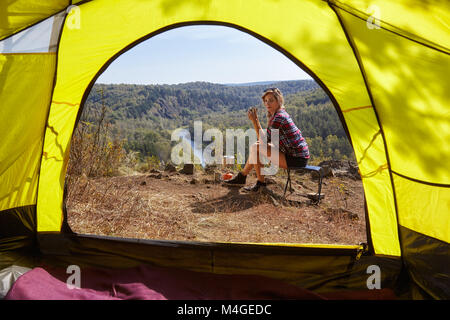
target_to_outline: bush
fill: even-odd
[[[106,108],[104,108],[98,118],[95,122],[84,121],[80,121],[74,132],[71,143],[70,155],[67,172],[67,176],[80,176],[85,175],[88,177],[113,176],[119,174],[119,168],[126,159],[126,153],[123,147],[124,142],[110,132],[110,124],[104,122]]]

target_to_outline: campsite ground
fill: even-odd
[[[317,181],[309,174],[294,174],[292,187],[296,190],[285,201],[281,198],[285,180],[284,172],[272,178],[266,192],[255,194],[248,194],[239,189],[222,186],[219,180],[224,171],[218,170],[207,173],[202,170],[195,171],[193,175],[186,175],[179,172],[154,171],[149,173],[114,177],[90,178],[80,177],[69,186],[67,199],[68,221],[73,231],[78,233],[104,235],[132,238],[176,240],[242,242],[357,244],[366,241],[366,229],[364,209],[364,196],[361,180],[345,176],[324,178],[323,191],[325,197],[318,206],[302,195],[317,192]],[[257,180],[253,175],[248,183]]]

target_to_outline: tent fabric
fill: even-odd
[[[0,97],[2,104],[0,111],[0,118],[3,122],[0,128],[0,139],[2,143],[0,147],[0,206],[0,211],[7,209],[36,204],[38,174],[42,155],[43,135],[51,99],[56,68],[56,49],[64,15],[58,13],[0,41]]]
[[[36,0],[16,0],[14,1],[2,1],[0,4],[0,40],[10,36],[45,19],[54,14],[67,8],[70,4],[70,0],[48,0],[44,1]]]
[[[443,242],[414,231],[401,226],[400,230],[401,240],[405,247],[405,262],[412,278],[419,286],[423,290],[434,299],[449,299],[450,277],[449,273],[450,255],[448,243]]]
[[[378,0],[374,1],[368,0],[347,0],[343,1],[333,1],[331,2],[343,9],[355,12],[364,17],[367,22],[367,17],[374,17],[371,21],[377,23],[374,19],[378,20],[379,25],[391,30],[396,30],[412,39],[430,44],[430,45],[448,50],[450,47],[450,38],[448,32],[448,22],[450,19],[450,12],[448,9],[448,3],[444,0],[433,0],[427,1],[413,0],[399,0],[395,1],[383,0]]]
[[[335,300],[343,298],[357,300],[391,300],[396,299],[394,292],[388,289],[357,291],[348,291],[318,294],[281,281],[262,276],[242,275],[221,275],[188,271],[179,269],[142,266],[129,269],[83,269],[80,273],[80,288],[74,288],[69,274],[63,269],[58,269],[44,266],[35,268],[21,276],[13,283],[4,300],[326,300],[331,299]]]
[[[406,294],[399,285],[402,281],[402,263],[399,257],[373,256],[362,250],[354,247],[342,246],[338,248],[328,248],[320,246],[291,246],[248,244],[211,243],[180,241],[162,241],[105,237],[81,235],[45,234],[39,236],[40,248],[42,255],[38,256],[34,266],[44,265],[65,268],[70,265],[78,265],[82,270],[86,268],[135,268],[142,264],[167,267],[214,274],[257,275],[279,280],[318,293],[331,292],[339,290],[362,291],[367,290],[368,266],[377,265],[382,271],[379,278],[381,287],[395,290],[398,295]]]
[[[347,295],[358,294],[354,298],[367,299],[385,295],[381,292],[367,293],[367,268],[371,265],[377,265],[381,268],[380,287],[394,293],[396,297],[405,295],[405,291],[398,284],[403,282],[399,276],[402,266],[401,259],[358,254],[357,250],[344,248],[328,250],[320,247],[280,247],[275,245],[265,246],[246,244],[231,244],[199,243],[172,241],[159,241],[73,235],[73,236],[50,234],[52,247],[47,246],[41,238],[39,251],[23,248],[5,251],[0,250],[0,270],[12,265],[21,266],[33,269],[42,267],[55,278],[59,273],[65,282],[69,276],[66,272],[68,266],[75,265],[79,266],[82,280],[86,275],[86,270],[105,270],[106,274],[115,275],[127,270],[142,283],[146,279],[141,273],[133,274],[141,267],[152,269],[154,267],[171,270],[189,270],[184,275],[191,275],[196,279],[195,275],[200,273],[212,280],[211,286],[215,285],[216,274],[227,275],[256,276],[272,279],[272,283],[282,282],[322,296],[340,292],[339,297],[343,298]],[[101,276],[101,271],[98,281],[110,286],[113,278]],[[253,285],[247,294],[255,296],[261,295],[257,285]],[[54,270],[60,270],[55,275]],[[220,280],[215,286],[220,286]]]
[[[200,273],[183,270],[172,270],[168,268],[158,268],[146,266],[131,269],[86,269],[82,269],[80,273],[80,290],[68,287],[67,282],[71,283],[68,275],[64,269],[54,269],[47,267],[34,269],[19,278],[12,287],[5,298],[7,300],[69,300],[73,299],[82,300],[126,300],[133,299],[156,300],[169,300],[217,299],[221,300],[236,299],[320,299],[319,295],[279,281],[264,277],[257,276],[227,275],[215,275],[207,273]]]
[[[14,228],[0,227],[0,249],[15,248],[35,244],[32,238],[39,234],[64,232],[64,184],[72,134],[90,89],[98,77],[118,56],[146,39],[173,28],[197,24],[225,25],[249,33],[280,51],[310,74],[329,95],[342,121],[355,152],[365,192],[370,251],[377,256],[400,257],[415,283],[427,294],[435,298],[450,297],[449,271],[443,273],[441,263],[449,252],[450,226],[448,217],[450,198],[450,145],[450,115],[448,108],[450,93],[450,33],[448,27],[450,12],[447,1],[371,0],[322,1],[318,0],[245,1],[235,0],[188,1],[158,0],[153,1],[115,0],[71,1],[55,0],[49,1],[17,0],[0,4],[0,214],[1,220]],[[441,286],[429,278],[435,276],[443,281]],[[418,262],[425,258],[433,263],[429,266]],[[29,41],[31,35],[39,37],[39,42]]]
[[[55,53],[40,53],[12,54],[0,54],[1,67],[0,82],[0,100],[2,105],[0,109],[0,118],[2,122],[0,129],[0,179],[0,210],[36,204],[38,175],[42,154],[43,136],[51,95],[56,58]]]
[[[0,215],[0,233],[1,237],[0,246],[0,252],[3,251],[14,250],[23,247],[32,247],[35,243],[36,215],[35,206],[26,206],[5,210]]]
[[[0,269],[0,299],[4,299],[5,295],[6,296],[17,279],[24,274],[32,269],[25,267],[12,265],[4,269]]]

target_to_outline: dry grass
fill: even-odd
[[[259,242],[357,244],[366,241],[363,188],[361,182],[345,178],[331,178],[324,181],[323,192],[326,196],[319,206],[309,204],[310,200],[298,195],[317,191],[317,183],[308,175],[299,176],[294,174],[292,178],[295,191],[286,201],[280,198],[285,180],[283,172],[273,178],[273,184],[268,185],[268,192],[254,195],[242,193],[237,189],[229,189],[217,183],[217,179],[223,172],[208,174],[198,169],[192,177],[179,174],[132,174],[138,167],[136,153],[125,153],[122,142],[112,132],[111,124],[105,122],[107,109],[104,105],[100,111],[92,110],[91,122],[81,121],[73,137],[67,179],[68,186],[66,203],[69,224],[74,231],[80,233],[145,239],[188,240],[220,242]],[[152,158],[147,158],[144,168],[149,169],[154,165]],[[128,175],[114,177],[121,172]]]
[[[243,193],[235,188],[226,188],[215,182],[214,176],[196,172],[194,177],[177,174],[163,174],[161,178],[149,174],[104,178],[81,178],[69,185],[67,205],[69,224],[75,232],[82,233],[148,239],[242,242],[320,243],[341,244],[356,244],[366,241],[366,232],[362,186],[360,181],[343,178],[331,178],[324,181],[323,192],[327,195],[319,206],[311,205],[307,199],[297,194],[316,191],[317,183],[307,175],[294,177],[293,186],[297,191],[288,197],[291,201],[283,201],[279,196],[282,192],[283,177],[276,177],[273,184],[268,186],[268,192],[254,195]],[[193,177],[198,182],[191,184]]]

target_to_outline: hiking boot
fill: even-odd
[[[223,181],[224,184],[230,186],[244,186],[246,182],[246,178],[248,177],[244,176],[240,171],[237,175],[229,180],[227,180]]]
[[[260,182],[259,180],[252,186],[244,187],[243,190],[250,192],[257,192],[261,190],[266,187],[266,183],[264,182]]]

